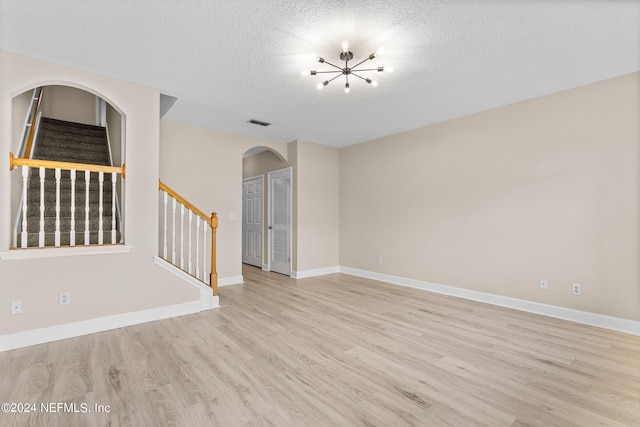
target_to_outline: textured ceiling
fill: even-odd
[[[640,70],[640,0],[621,0],[400,0],[324,1],[285,0],[0,0],[0,48],[148,85],[178,99],[164,118],[284,142],[300,139],[335,146],[345,146]],[[353,81],[351,94],[345,95],[340,78],[320,92],[314,87],[322,78],[300,75],[301,69],[324,69],[308,57],[312,52],[338,64],[342,39],[348,39],[357,60],[384,46],[385,53],[370,64],[395,67],[393,73],[374,73],[380,87],[374,88],[361,81]],[[267,128],[245,123],[251,118],[273,123]]]

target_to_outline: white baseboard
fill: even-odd
[[[336,273],[340,272],[339,266],[333,266],[329,267],[308,270],[298,271],[292,271],[291,277],[295,279],[302,279],[306,278],[319,276]]]
[[[218,279],[218,287],[230,286],[231,285],[242,284],[244,283],[243,276],[244,275],[240,275],[236,276],[232,276]]]
[[[200,312],[202,304],[198,301],[191,302],[127,313],[86,320],[27,331],[0,336],[0,351],[4,351],[47,342],[70,338],[103,331],[164,319]]]
[[[188,283],[197,288],[200,294],[200,299],[201,311],[219,307],[219,300],[218,296],[213,296],[211,287],[210,287],[204,283],[163,259],[155,255],[154,260],[155,264]]]
[[[267,264],[262,264],[262,270],[265,271],[270,271],[270,266]]]
[[[381,281],[388,283],[471,300],[509,308],[575,322],[640,336],[640,322],[609,316],[534,302],[476,291],[450,286],[411,279],[379,273],[342,266],[340,266],[339,271],[346,274]]]

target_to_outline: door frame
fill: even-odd
[[[244,182],[259,179],[263,180],[262,181],[262,191],[261,222],[262,226],[261,233],[262,248],[261,249],[261,267],[264,271],[265,267],[265,252],[264,248],[265,244],[264,236],[266,231],[265,216],[264,208],[266,200],[265,199],[265,178],[264,174],[243,178],[242,181],[242,220],[242,231],[241,229],[242,237],[242,255],[244,258],[244,246],[245,242],[244,229],[245,212],[244,195]]]
[[[286,167],[280,169],[274,170],[267,173],[267,214],[267,223],[264,224],[267,228],[267,236],[268,242],[266,256],[267,263],[266,266],[266,271],[271,271],[271,259],[272,237],[272,233],[268,231],[272,221],[271,215],[273,198],[272,199],[271,182],[271,174],[288,170],[289,180],[289,184],[288,188],[289,192],[289,210],[288,214],[289,218],[288,230],[289,234],[289,272],[288,276],[291,277],[293,272],[293,247],[292,243],[293,205],[293,201],[292,197],[293,191],[293,178],[292,167]]]

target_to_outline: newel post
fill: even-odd
[[[216,266],[216,231],[218,226],[218,222],[217,213],[213,212],[211,216],[210,222],[212,234],[211,246],[211,263],[210,284],[214,296],[217,296],[218,290],[218,276]]]

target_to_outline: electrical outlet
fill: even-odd
[[[10,312],[12,315],[15,314],[21,314],[23,311],[22,301],[11,301],[11,305]]]
[[[572,294],[577,296],[581,296],[582,294],[582,285],[580,284],[575,284],[575,282],[572,286]]]
[[[539,289],[543,290],[547,290],[549,289],[548,285],[548,281],[545,279],[540,279],[539,282]]]
[[[382,256],[377,256],[377,263],[378,265],[382,265]]]
[[[63,292],[59,293],[59,305],[67,305],[71,303],[70,298],[70,294],[67,290],[67,292]]]

